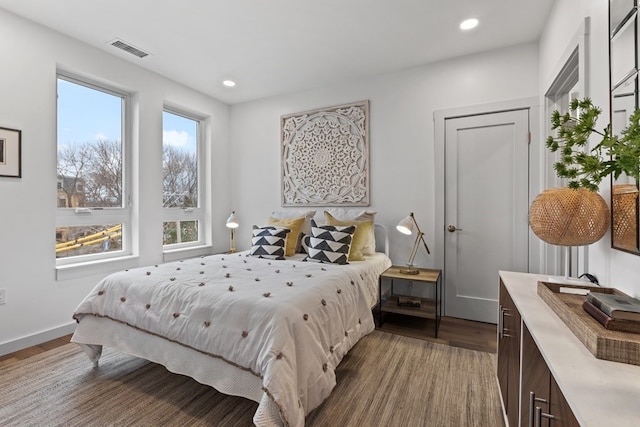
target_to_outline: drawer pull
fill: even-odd
[[[534,414],[538,408],[535,407],[535,402],[548,403],[545,399],[539,398],[536,397],[534,392],[530,390],[529,397],[529,427],[534,427]]]
[[[542,417],[547,418],[552,420],[556,418],[552,414],[544,413],[540,407],[536,407],[535,410],[535,415],[536,413],[535,420],[535,426],[533,427],[541,427],[542,423]]]
[[[499,335],[500,338],[505,337],[509,337],[511,336],[505,333],[508,329],[504,327],[504,317],[506,316],[511,317],[512,315],[508,313],[509,311],[508,309],[500,305],[499,308],[499,323],[498,327]]]

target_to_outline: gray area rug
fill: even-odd
[[[0,426],[251,426],[257,403],[238,397],[224,395],[187,377],[171,373],[161,366],[106,348],[98,369],[94,369],[86,356],[76,344],[69,344],[25,360],[0,368]],[[337,385],[328,399],[307,417],[306,426],[503,426],[502,417],[495,373],[495,355],[433,343],[376,331],[360,341],[343,360],[337,370]]]

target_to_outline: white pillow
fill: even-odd
[[[342,221],[370,221],[375,223],[375,216],[377,212],[358,209],[328,208],[324,211],[331,214],[336,219]],[[364,255],[374,255],[376,246],[375,239],[374,227],[371,227],[371,232],[370,232],[366,243],[361,250]]]
[[[332,208],[328,208],[324,210],[329,213],[336,219],[348,221],[348,220],[371,221],[375,221],[375,216],[377,212],[357,209]]]

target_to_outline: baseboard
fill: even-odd
[[[75,321],[62,326],[45,331],[32,335],[12,341],[7,342],[0,344],[0,356],[22,350],[29,347],[41,344],[45,342],[53,340],[72,333],[75,331],[76,325]]]

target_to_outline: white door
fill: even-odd
[[[508,111],[445,119],[445,230],[444,234],[445,256],[444,264],[445,286],[445,314],[449,316],[491,323],[496,323],[498,304],[498,270],[506,270],[527,272],[528,268],[528,185],[529,109]]]

